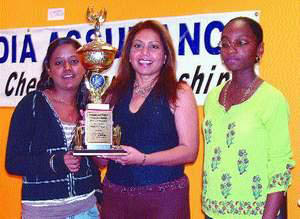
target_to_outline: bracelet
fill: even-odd
[[[142,154],[144,155],[143,160],[141,164],[143,167],[145,164],[146,158],[146,154]]]
[[[56,172],[54,168],[54,160],[55,154],[53,154],[50,158],[49,163],[50,167],[52,170],[52,171],[56,173]]]

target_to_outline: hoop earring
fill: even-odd
[[[259,55],[258,57],[257,55],[255,59],[256,63],[259,63],[260,59]]]
[[[51,77],[49,75],[46,82],[48,88],[52,87],[53,83],[53,81]]]

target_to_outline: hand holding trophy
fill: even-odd
[[[85,77],[85,85],[88,91],[88,96],[89,102],[86,106],[85,115],[85,124],[80,124],[76,127],[74,140],[75,139],[74,155],[88,155],[107,156],[111,155],[115,156],[122,155],[126,155],[126,152],[120,148],[120,139],[113,139],[114,137],[121,138],[121,127],[113,129],[112,112],[110,109],[109,104],[102,103],[101,97],[109,85],[109,78],[104,72],[111,67],[113,63],[117,50],[109,44],[104,41],[100,38],[100,26],[105,22],[107,13],[105,9],[95,13],[92,9],[87,8],[87,19],[95,25],[95,37],[91,42],[84,45],[76,51],[81,55],[82,63],[87,70]],[[117,130],[118,132],[113,134],[113,130]],[[117,141],[119,145],[114,145]]]

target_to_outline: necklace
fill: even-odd
[[[148,86],[144,87],[140,87],[139,83],[136,81],[135,80],[133,88],[133,92],[137,95],[142,97],[146,97],[152,89],[155,83],[154,82],[153,80]]]
[[[246,89],[245,92],[244,92],[242,97],[239,101],[239,103],[241,103],[245,101],[248,95],[249,95],[257,81],[258,81],[259,77],[256,77],[250,84]],[[227,83],[229,84],[226,84],[224,89],[223,104],[226,110],[230,106],[227,106],[227,98],[228,88],[230,87],[232,80],[231,80]]]
[[[70,102],[67,102],[63,99],[57,95],[55,95],[55,94],[51,89],[50,91],[51,95],[51,99],[59,103],[61,103],[65,105],[72,106],[76,105],[75,104],[75,103],[74,101]]]
[[[54,97],[56,98],[52,97],[53,100],[60,103],[71,106],[72,106],[76,105],[73,103],[75,102],[69,103],[60,98],[56,97]]]

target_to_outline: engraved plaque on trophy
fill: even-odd
[[[112,66],[117,50],[109,44],[102,40],[100,36],[100,26],[105,22],[107,13],[105,9],[95,13],[94,10],[88,8],[87,15],[88,20],[94,24],[95,28],[95,37],[91,42],[84,45],[77,51],[80,55],[83,64],[87,71],[84,78],[86,87],[88,91],[88,96],[89,102],[86,106],[85,113],[85,123],[77,125],[75,132],[75,144],[73,154],[76,155],[95,155],[97,156],[124,155],[128,154],[120,148],[120,139],[114,139],[121,137],[121,126],[117,129],[113,127],[112,116],[112,112],[110,109],[109,104],[102,103],[101,97],[109,85],[109,77],[105,74],[107,69],[108,69]],[[118,145],[114,144],[118,141]],[[119,133],[113,133],[117,131]]]

